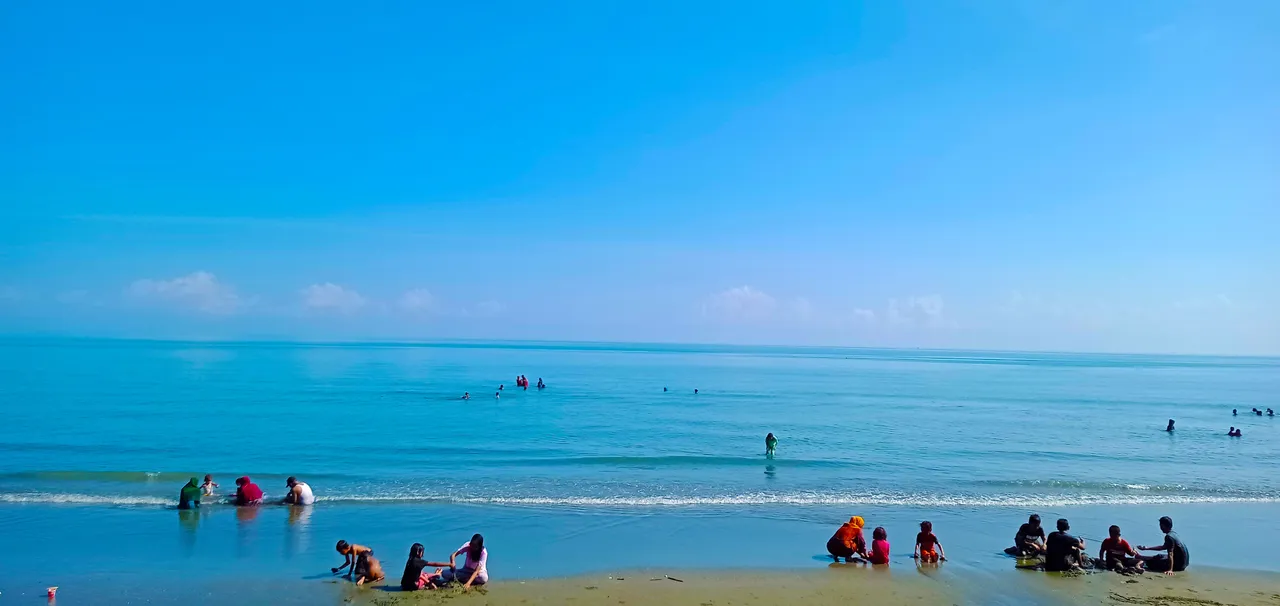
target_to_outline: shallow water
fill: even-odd
[[[1280,455],[1274,418],[1231,415],[1229,410],[1274,407],[1280,394],[1280,359],[921,351],[542,344],[367,345],[221,344],[67,340],[0,342],[0,396],[7,418],[0,430],[0,502],[55,502],[157,506],[169,503],[190,474],[213,473],[228,493],[237,475],[252,475],[270,495],[281,495],[286,474],[307,479],[324,501],[363,502],[391,500],[595,507],[721,504],[874,504],[1059,506],[1080,504],[1278,501],[1280,476],[1263,463]],[[781,438],[777,459],[764,460],[762,438],[770,430]],[[516,373],[547,379],[546,390],[514,388]],[[1226,438],[1228,425],[1242,426],[1244,438]],[[1179,422],[1173,435],[1161,430],[1170,416]]]
[[[1280,390],[1280,359],[831,349],[472,343],[431,345],[236,343],[223,344],[74,340],[0,341],[0,533],[27,555],[0,571],[0,582],[41,579],[57,585],[68,555],[93,545],[126,544],[124,552],[94,548],[77,563],[80,580],[122,581],[137,575],[247,574],[301,576],[335,565],[332,545],[339,537],[376,546],[393,575],[410,543],[421,541],[440,557],[478,530],[490,537],[496,576],[534,576],[663,564],[685,566],[817,566],[827,536],[853,512],[888,528],[899,558],[909,554],[917,520],[933,519],[957,566],[1006,567],[1000,551],[1029,511],[1072,518],[1077,533],[1096,539],[1118,521],[1132,542],[1159,542],[1153,519],[1173,514],[1198,563],[1277,569],[1280,565],[1254,558],[1276,539],[1271,522],[1280,511],[1280,475],[1273,473],[1280,442],[1274,419],[1230,413],[1275,406]],[[297,475],[311,484],[321,499],[314,510],[238,510],[214,503],[197,514],[172,510],[179,487],[193,474],[213,473],[228,493],[237,475],[251,475],[272,496],[283,495],[285,475]],[[546,390],[514,388],[517,373],[547,380]],[[763,436],[772,430],[780,439],[777,459],[764,459]],[[1226,438],[1228,425],[1243,427],[1244,438]],[[1169,416],[1178,420],[1174,434],[1162,431]]]

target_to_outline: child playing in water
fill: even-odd
[[[219,487],[219,485],[213,481],[211,474],[206,474],[204,477],[204,481],[200,488],[202,490],[204,497],[213,496],[215,489]]]
[[[765,439],[766,449],[766,453],[767,458],[773,458],[776,452],[776,448],[778,440],[772,433],[768,433]]]
[[[336,545],[336,551],[344,556],[344,565],[330,569],[335,574],[346,568],[350,567],[347,573],[348,578],[354,577],[357,585],[361,585],[367,581],[380,581],[385,577],[379,561],[373,555],[373,550],[368,547],[349,543],[341,539]]]
[[[869,562],[874,565],[887,565],[889,562],[890,545],[887,539],[887,531],[882,527],[876,527],[873,532],[872,551],[868,559]]]
[[[917,534],[916,541],[915,552],[913,556],[923,562],[935,563],[946,559],[939,540],[932,532],[932,523],[929,521],[924,521],[920,523],[921,531]]]

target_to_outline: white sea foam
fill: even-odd
[[[588,508],[649,508],[719,506],[808,506],[841,505],[921,507],[925,508],[982,507],[1050,508],[1068,506],[1221,503],[1278,503],[1280,498],[1276,495],[1118,494],[991,495],[885,494],[851,495],[853,494],[795,493],[750,493],[734,495],[694,496],[669,495],[649,496],[471,496],[428,494],[331,495],[317,497],[318,502],[342,505],[412,503],[429,504],[464,504]],[[40,492],[36,493],[0,493],[0,503],[136,507],[172,507],[176,502],[172,499],[150,496],[97,495]]]

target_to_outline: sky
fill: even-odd
[[[808,2],[485,2],[133,3],[17,0],[0,7],[0,334],[189,339],[526,339],[1280,355],[1280,3],[1268,0],[1218,2],[1053,0]]]

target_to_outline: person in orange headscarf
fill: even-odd
[[[844,523],[828,541],[827,548],[835,561],[843,557],[848,562],[856,555],[866,558],[866,546],[862,527],[866,524],[861,516],[852,516],[848,522]]]

